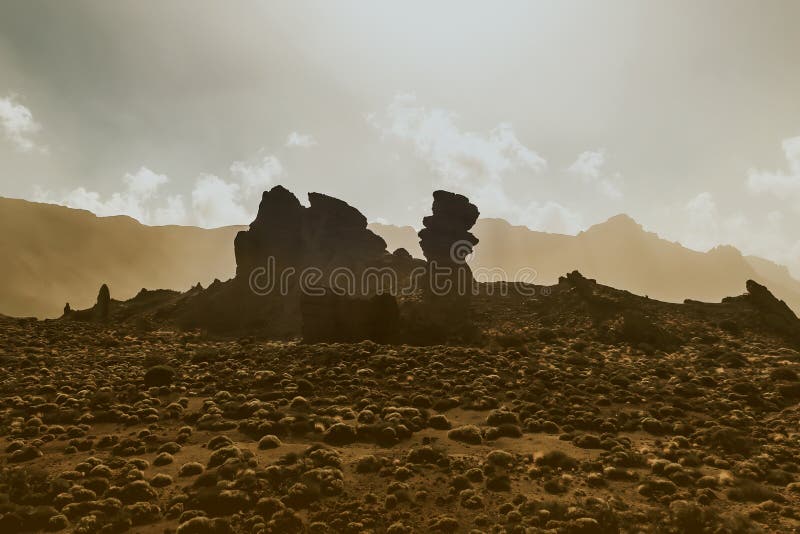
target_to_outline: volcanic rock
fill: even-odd
[[[394,339],[398,330],[399,314],[397,302],[394,296],[387,294],[376,295],[368,298],[350,297],[335,294],[327,290],[322,296],[303,294],[301,303],[303,340],[310,343],[323,341],[349,342],[367,340],[386,343]]]
[[[298,271],[311,267],[320,269],[325,276],[334,268],[351,269],[358,273],[387,254],[385,241],[367,228],[367,219],[355,208],[343,201],[320,193],[309,193],[309,208],[302,206],[294,194],[279,185],[263,193],[257,216],[248,230],[239,232],[235,238],[234,247],[237,266],[237,279],[247,280],[255,268],[276,268],[278,275],[284,269],[292,267]],[[325,280],[323,286],[331,285]]]
[[[376,319],[388,317],[376,302],[389,304],[389,312],[397,308],[385,299],[372,302],[371,298],[383,291],[397,291],[396,265],[408,269],[408,258],[388,254],[384,240],[367,228],[367,219],[357,209],[338,199],[319,193],[309,193],[309,207],[302,206],[296,196],[281,185],[263,193],[257,215],[248,230],[239,232],[233,242],[237,267],[236,276],[232,281],[215,283],[204,291],[196,291],[178,313],[183,327],[205,327],[216,331],[255,330],[277,337],[292,337],[305,330],[315,340],[388,338],[374,330],[395,328],[396,320],[387,320],[383,326],[375,326]],[[390,268],[388,277],[368,275],[370,269]],[[331,328],[326,322],[336,316],[340,328]],[[304,298],[321,291],[323,295],[336,294],[320,298]],[[303,319],[311,322],[307,328],[303,327]]]
[[[746,285],[747,293],[746,297],[748,301],[761,312],[762,320],[766,326],[784,335],[800,340],[800,320],[784,301],[777,298],[764,286],[752,280],[747,280]]]
[[[302,227],[302,236],[305,249],[305,265],[317,267],[324,271],[342,267],[354,269],[358,272],[387,254],[385,241],[367,228],[367,218],[356,209],[341,200],[320,193],[308,193],[310,205],[305,214]]]
[[[471,270],[466,263],[467,258],[472,252],[474,246],[478,244],[478,239],[469,231],[478,219],[479,212],[476,206],[470,203],[465,196],[441,190],[433,192],[434,201],[432,207],[432,215],[424,217],[423,222],[424,228],[418,233],[423,254],[430,264],[435,264],[440,267],[452,269],[453,273],[450,279],[458,282],[458,272],[465,276],[465,282],[471,283],[473,279]]]
[[[109,287],[104,283],[100,288],[94,310],[94,315],[96,320],[104,321],[108,319],[110,308],[110,303],[111,301]]]
[[[439,190],[433,193],[432,215],[423,218],[424,227],[418,234],[423,253],[428,262],[423,289],[426,299],[426,309],[422,310],[422,330],[428,329],[428,333],[421,336],[431,339],[448,337],[456,332],[459,337],[470,337],[469,316],[469,304],[474,282],[473,275],[467,261],[479,239],[469,232],[479,216],[479,211],[465,196],[445,191]]]
[[[277,267],[300,266],[303,261],[303,251],[301,241],[303,216],[305,209],[300,203],[295,195],[282,186],[278,185],[263,193],[257,214],[249,229],[238,233],[234,241],[234,250],[236,262],[236,277],[247,279],[255,267],[267,267],[269,257],[280,261]]]

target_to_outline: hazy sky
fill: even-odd
[[[624,211],[654,232],[702,250],[723,242],[786,264],[800,274],[800,1],[675,1],[419,2],[329,1],[307,2],[101,2],[8,0],[0,3],[0,195],[63,203],[102,214],[127,213],[149,224],[179,223],[209,226],[250,223],[263,189],[282,182],[304,201],[307,190],[343,197],[372,219],[417,226],[430,208],[430,191],[442,187],[469,195],[485,216],[497,216],[540,230],[572,233]]]

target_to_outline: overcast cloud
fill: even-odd
[[[256,211],[261,190],[282,182],[303,200],[309,190],[343,197],[371,219],[418,226],[430,207],[431,190],[442,187],[468,194],[486,216],[495,216],[539,230],[575,233],[620,212],[628,213],[652,231],[700,250],[727,243],[788,265],[800,277],[800,69],[793,68],[800,45],[800,3],[728,0],[655,2],[631,0],[544,2],[422,2],[375,3],[365,0],[227,3],[179,0],[155,6],[132,1],[12,2],[0,3],[0,195],[57,202],[94,211],[100,215],[127,214],[149,224],[247,225]]]

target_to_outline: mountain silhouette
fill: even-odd
[[[209,230],[190,226],[146,226],[127,216],[98,217],[90,212],[61,206],[0,197],[0,247],[4,257],[0,263],[0,312],[12,316],[56,317],[61,315],[66,301],[75,309],[95,304],[98,288],[104,283],[108,284],[115,298],[130,299],[144,287],[184,290],[198,282],[206,285],[216,278],[225,279],[232,277],[235,271],[233,256],[233,237],[241,227],[227,227]]]
[[[208,229],[186,226],[146,226],[127,216],[99,217],[87,211],[60,206],[0,197],[0,243],[5,257],[0,263],[0,313],[11,316],[60,317],[66,301],[76,310],[94,305],[100,285],[108,284],[115,299],[130,299],[143,288],[186,289],[198,282],[206,286],[215,279],[227,280],[236,274],[232,240],[245,225]],[[603,284],[666,301],[680,302],[687,298],[716,302],[727,296],[740,294],[745,280],[752,279],[767,286],[797,312],[800,308],[800,282],[792,277],[787,268],[758,257],[745,256],[732,246],[719,246],[707,252],[693,251],[648,231],[627,215],[618,215],[575,236],[540,232],[499,219],[479,219],[472,231],[480,241],[469,264],[474,270],[500,268],[512,279],[522,269],[536,270],[535,284],[557,284],[559,276],[576,269]],[[368,227],[386,240],[389,250],[405,248],[415,257],[422,258],[417,230],[410,226],[396,226],[374,223]]]
[[[716,302],[727,296],[741,293],[742,281],[752,279],[768,286],[796,311],[800,309],[800,282],[792,277],[787,268],[759,257],[745,256],[733,246],[718,246],[706,252],[695,251],[647,231],[631,217],[621,214],[593,226],[575,236],[534,231],[524,226],[515,226],[502,219],[487,218],[479,220],[472,231],[481,241],[469,263],[474,270],[493,269],[489,274],[496,275],[502,270],[511,281],[524,269],[536,271],[535,283],[547,285],[557,283],[559,276],[576,269],[603,284],[664,301],[679,302],[688,299]],[[372,223],[370,228],[385,239],[389,248],[404,247],[414,256],[420,253],[414,228]]]

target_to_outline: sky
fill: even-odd
[[[631,0],[376,2],[372,1],[218,2],[203,1],[136,2],[10,0],[0,3],[0,195],[86,208],[100,215],[127,214],[147,224],[191,224],[210,227],[251,222],[263,190],[282,183],[304,202],[307,191],[319,191],[347,200],[373,221],[418,227],[430,208],[432,190],[443,188],[468,195],[486,217],[501,217],[536,230],[574,234],[619,213],[628,213],[650,231],[701,251],[724,243],[786,265],[800,278],[800,135],[799,1]]]

